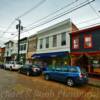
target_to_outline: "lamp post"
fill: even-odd
[[[23,26],[21,26],[21,20],[19,19],[17,19],[19,23],[19,24],[16,25],[16,29],[18,29],[18,51],[17,60],[19,63],[20,57],[20,34],[22,29],[23,31]]]

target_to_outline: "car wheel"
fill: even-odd
[[[45,80],[49,80],[50,78],[48,74],[45,75]]]
[[[30,72],[27,71],[26,75],[29,76],[30,76]]]
[[[74,86],[74,82],[73,79],[69,78],[67,80],[67,85],[71,87]]]
[[[12,71],[12,67],[10,65],[10,71]]]

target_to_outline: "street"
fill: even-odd
[[[100,88],[98,87],[93,86],[89,85],[82,86],[70,87],[69,87],[62,83],[52,81],[48,81],[44,80],[42,76],[31,77],[21,74],[20,74],[16,72],[5,70],[0,69],[0,100],[45,100],[73,100],[71,99],[78,100],[100,100]]]

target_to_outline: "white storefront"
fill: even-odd
[[[37,43],[37,50],[35,55],[33,55],[33,58],[42,58],[42,61],[45,57],[46,59],[44,60],[47,60],[48,57],[49,60],[56,58],[57,58],[57,59],[61,57],[59,56],[60,54],[63,59],[65,57],[63,57],[65,52],[66,56],[65,54],[66,57],[70,51],[70,38],[68,33],[72,31],[73,24],[72,23],[69,18],[68,20],[66,20],[57,24],[42,30],[38,32],[37,37],[38,38]],[[47,53],[47,57],[46,55]]]

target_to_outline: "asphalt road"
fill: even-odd
[[[18,72],[7,71],[9,70],[4,70],[0,69],[0,100],[74,100],[100,100],[100,88],[88,85],[73,87],[69,87],[66,85],[65,84],[52,81],[48,81],[44,80],[43,76],[33,77],[29,77],[25,75],[17,73]]]

